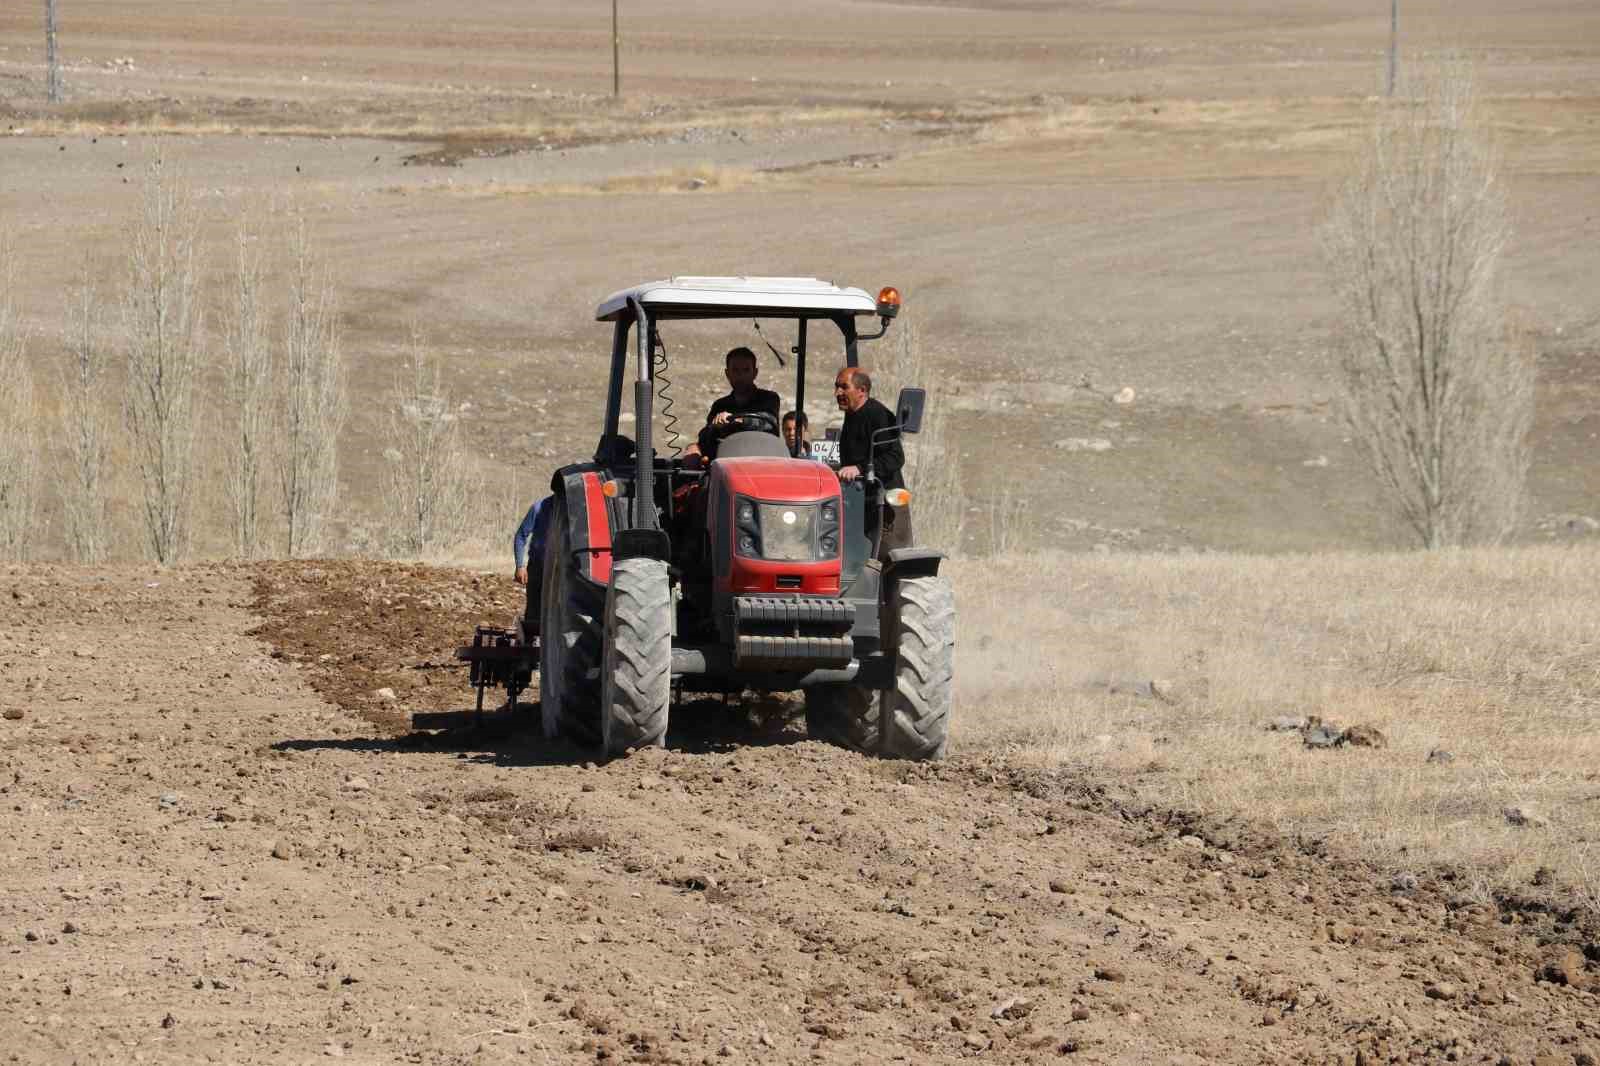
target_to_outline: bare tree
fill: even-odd
[[[929,388],[921,432],[902,441],[907,460],[902,475],[913,496],[913,529],[917,542],[959,553],[966,530],[967,501],[961,477],[959,452],[947,421],[947,410],[939,388]],[[891,406],[900,387],[929,385],[934,372],[913,315],[904,309],[895,323],[890,353],[873,385],[883,390],[880,401]]]
[[[329,267],[315,255],[304,214],[297,214],[290,232],[290,298],[284,342],[279,417],[279,469],[288,556],[297,558],[318,550],[337,495],[337,440],[347,413],[345,381],[336,312],[336,294]]]
[[[106,473],[110,428],[104,393],[108,363],[98,297],[86,258],[78,283],[69,295],[65,344],[66,359],[61,373],[62,425],[70,466],[61,483],[69,551],[74,562],[99,563],[107,558],[109,543]]]
[[[1398,512],[1425,547],[1498,542],[1514,529],[1524,498],[1534,397],[1535,363],[1530,348],[1512,327],[1497,286],[1497,272],[1509,232],[1504,190],[1465,62],[1455,58],[1412,65],[1399,97],[1381,104],[1353,168],[1340,185],[1323,231],[1325,254],[1344,309],[1339,325],[1338,366],[1349,424]]]
[[[413,326],[408,367],[398,373],[390,398],[390,412],[384,456],[387,461],[383,485],[384,519],[392,552],[403,557],[430,558],[457,542],[471,529],[481,486],[468,465],[460,439],[460,424],[441,379],[439,360],[428,355],[419,332]]]
[[[0,559],[20,560],[26,557],[34,529],[40,466],[40,443],[37,428],[39,416],[27,354],[27,337],[14,302],[15,257],[9,239],[0,237]]]
[[[232,531],[235,550],[246,559],[258,558],[265,548],[263,501],[272,433],[273,350],[268,332],[268,314],[264,304],[264,262],[262,234],[255,215],[244,213],[235,232],[235,268],[231,277],[225,340],[228,362],[227,390],[233,424],[229,428],[228,457],[225,485],[232,512]]]
[[[144,169],[141,210],[129,236],[130,274],[121,304],[128,367],[124,414],[142,490],[142,518],[149,547],[159,563],[176,563],[187,548],[193,475],[194,411],[201,317],[196,256],[197,214],[188,182],[158,146]]]

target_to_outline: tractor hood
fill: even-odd
[[[807,502],[840,496],[838,478],[829,467],[815,460],[766,457],[742,457],[717,460],[715,464],[727,488],[733,492],[759,500],[778,502]]]

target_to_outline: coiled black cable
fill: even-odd
[[[670,365],[664,344],[657,333],[652,329],[653,350],[652,355],[652,373],[658,383],[657,394],[660,401],[659,415],[666,445],[671,449],[672,458],[680,458],[682,451],[680,435],[677,429],[678,417],[673,411],[675,400],[670,391],[674,382],[664,373]]]

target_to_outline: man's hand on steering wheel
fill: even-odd
[[[765,432],[775,435],[779,434],[778,420],[765,411],[736,412],[719,412],[711,424],[717,427],[722,435],[742,431],[752,431]]]

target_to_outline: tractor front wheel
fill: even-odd
[[[618,756],[640,747],[664,745],[668,722],[671,692],[671,600],[668,567],[664,561],[645,558],[628,558],[615,562],[606,601],[604,654],[601,675],[601,728],[606,756]]]
[[[948,578],[936,574],[895,580],[892,607],[894,611],[895,687],[881,693],[880,728],[880,752],[887,757],[920,760],[941,759],[946,752],[953,685],[955,608],[953,591]]]

